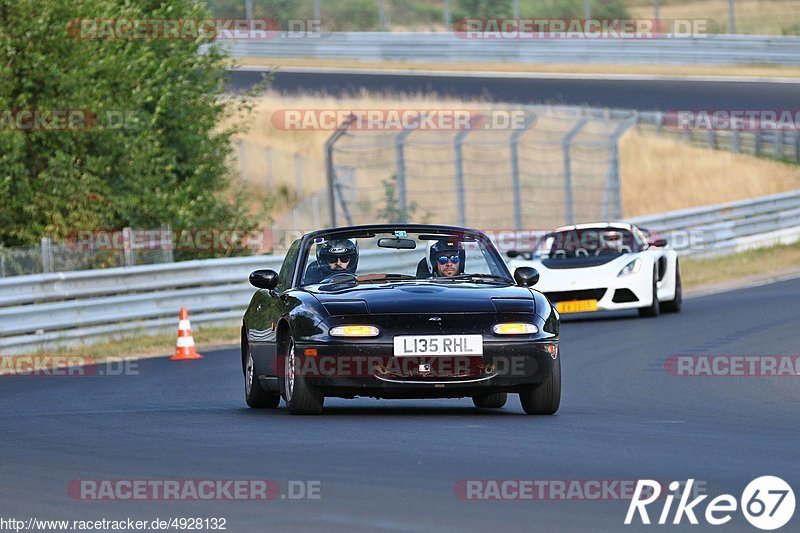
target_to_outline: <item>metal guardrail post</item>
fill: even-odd
[[[404,150],[406,139],[414,130],[412,129],[405,129],[396,136],[396,161],[397,173],[396,177],[400,218],[400,223],[406,223],[408,219],[407,204],[406,177]]]
[[[583,117],[565,136],[562,141],[563,160],[564,186],[566,221],[567,224],[574,224],[574,209],[570,151],[571,145],[573,139],[585,125],[589,121],[589,117]]]
[[[775,139],[775,158],[781,159],[783,155],[783,130],[779,129],[774,131]]]
[[[483,117],[482,113],[471,118],[468,127],[459,131],[455,136],[454,141],[455,169],[455,183],[457,206],[459,225],[466,226],[466,210],[465,193],[463,169],[463,154],[462,149],[463,141],[475,125],[479,124]]]
[[[339,128],[326,140],[325,147],[325,156],[328,192],[328,199],[330,211],[330,227],[336,227],[336,216],[335,175],[333,160],[333,152],[335,144],[346,132],[357,116],[351,114]]]
[[[754,133],[754,151],[756,156],[760,156],[762,151],[762,134],[761,130],[756,130]]]
[[[514,196],[514,220],[516,230],[522,230],[522,215],[521,184],[518,151],[519,141],[521,137],[530,127],[536,121],[537,117],[535,114],[527,114],[522,128],[514,130],[511,135],[510,144],[510,148],[512,172],[512,189]]]
[[[795,161],[800,164],[800,131],[796,131],[795,134]]]
[[[741,153],[741,137],[740,139],[741,134],[739,129],[734,129],[733,132],[732,151],[735,153]]]
[[[711,128],[707,130],[707,139],[708,147],[711,149],[716,149],[717,147],[716,136],[716,131],[712,128]]]
[[[638,121],[638,117],[635,115],[619,125],[612,135],[610,142],[610,165],[607,191],[614,193],[614,210],[612,214],[612,219],[621,219],[622,213],[621,184],[619,170],[619,140],[624,133]],[[607,201],[604,208],[607,209],[608,203]]]
[[[53,263],[52,248],[52,241],[46,237],[41,238],[41,251],[42,265],[43,273],[48,273],[53,272],[54,267]]]

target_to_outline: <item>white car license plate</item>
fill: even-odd
[[[423,355],[432,356],[463,355],[483,355],[483,335],[446,335],[424,336],[394,336],[394,356],[419,356]]]

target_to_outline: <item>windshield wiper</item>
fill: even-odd
[[[462,274],[454,276],[447,278],[436,278],[439,279],[466,279],[489,280],[493,280],[506,282],[513,283],[513,280],[505,277],[488,274]]]
[[[415,276],[403,274],[385,273],[378,274],[370,274],[357,276],[355,280],[359,283],[370,283],[386,281],[409,280],[417,280]]]

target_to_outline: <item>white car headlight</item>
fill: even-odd
[[[330,336],[343,337],[374,337],[379,335],[379,330],[376,326],[356,325],[347,325],[345,326],[339,326],[331,328],[329,332]]]
[[[501,335],[530,334],[534,334],[538,332],[538,329],[536,325],[527,323],[501,323],[493,326],[493,333]]]
[[[636,259],[627,264],[618,274],[618,277],[622,277],[626,276],[640,272],[642,264],[642,260],[640,258],[636,258]]]

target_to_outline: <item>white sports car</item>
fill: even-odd
[[[677,254],[663,239],[651,240],[647,231],[626,223],[594,223],[560,227],[544,236],[533,251],[522,252],[514,250],[507,252],[511,270],[521,266],[534,267],[541,276],[536,289],[544,293],[561,313],[577,313],[607,310],[638,309],[640,316],[656,316],[661,312],[679,312],[682,304],[681,276]]]

